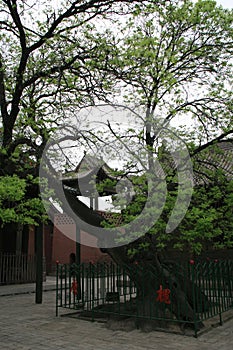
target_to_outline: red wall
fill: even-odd
[[[53,240],[52,245],[52,264],[56,263],[57,260],[62,263],[70,263],[70,254],[75,253],[76,249],[75,239],[76,235],[76,228],[74,223],[72,219],[71,219],[66,215],[61,214],[59,215],[55,215],[54,220]],[[65,232],[66,234],[61,233]]]
[[[86,263],[92,262],[92,263],[108,261],[111,261],[109,255],[102,253],[99,248],[94,247],[92,246],[97,246],[97,239],[91,235],[85,232],[81,231],[81,262]]]
[[[64,214],[60,214],[54,216],[54,224],[52,244],[51,265],[55,265],[57,260],[62,263],[70,263],[70,253],[76,253],[76,226],[73,220]],[[93,262],[93,263],[106,261],[110,261],[110,257],[106,254],[102,253],[99,249],[91,246],[97,246],[97,239],[89,234],[81,231],[81,235],[80,239],[81,243],[80,252],[80,257],[81,263],[86,263]]]

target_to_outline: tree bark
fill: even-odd
[[[176,273],[176,266],[159,260],[156,250],[152,257],[150,252],[144,252],[137,266],[135,259],[128,256],[128,249],[134,247],[147,238],[143,237],[138,240],[128,245],[112,248],[105,248],[103,251],[111,256],[112,260],[117,264],[124,267],[131,280],[137,288],[137,311],[131,310],[135,317],[135,326],[147,330],[163,326],[167,322],[164,314],[165,310],[170,313],[170,317],[174,317],[181,322],[179,323],[183,326],[187,324],[194,326],[196,321],[199,328],[203,326],[202,322],[198,321],[197,317],[197,313],[203,311],[203,305],[208,306],[208,299],[195,284],[194,281],[189,280],[186,273]],[[75,194],[65,188],[66,197],[76,215],[87,221],[91,224],[99,226],[104,219],[103,217],[86,206],[76,198]],[[164,305],[164,303],[159,304],[156,300],[159,289],[161,285],[163,289],[170,289],[171,305]],[[193,294],[202,295],[202,301],[198,311]],[[136,317],[137,312],[145,317],[141,319]],[[164,320],[157,321],[152,318],[164,318]],[[99,239],[102,239],[97,235],[95,236]]]

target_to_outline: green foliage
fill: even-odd
[[[38,185],[39,167],[42,154],[46,144],[53,132],[63,124],[67,114],[77,116],[77,109],[88,104],[94,104],[96,99],[105,99],[110,90],[111,82],[105,75],[103,69],[106,60],[105,45],[101,40],[101,35],[94,19],[104,18],[114,4],[114,0],[107,3],[105,1],[75,2],[66,1],[55,5],[48,1],[28,5],[23,2],[0,1],[0,11],[1,15],[0,28],[0,111],[0,166],[1,186],[0,203],[1,207],[0,216],[1,225],[10,222],[18,222],[26,224],[35,224],[39,221],[44,219],[44,212],[39,195]],[[47,187],[43,195],[48,199],[50,194]]]
[[[145,8],[136,7],[133,15],[128,18],[124,27],[120,24],[121,34],[117,36],[113,33],[106,41],[113,54],[108,56],[112,70],[121,88],[123,83],[124,99],[132,106],[140,106],[138,124],[142,126],[138,133],[138,144],[143,144],[148,167],[145,171],[153,172],[153,162],[157,158],[164,167],[168,191],[162,213],[151,228],[141,227],[129,237],[141,237],[140,232],[146,231],[152,242],[149,250],[155,247],[158,251],[170,247],[174,247],[181,250],[188,250],[199,254],[206,246],[217,247],[233,247],[232,195],[232,180],[221,171],[222,157],[225,157],[224,162],[232,162],[224,152],[216,146],[220,140],[228,140],[233,133],[232,114],[233,101],[232,97],[233,11],[217,6],[216,1],[196,1],[176,0],[163,2],[149,2]],[[175,205],[178,192],[178,177],[172,170],[172,163],[170,155],[178,138],[183,140],[191,155],[200,154],[199,159],[193,159],[194,172],[196,177],[208,179],[205,186],[197,182],[190,205],[182,222],[172,233],[167,233],[167,224]],[[135,195],[132,201],[123,207],[122,213],[123,225],[133,222],[143,210],[148,201],[148,183],[143,175],[139,174],[130,178]],[[156,187],[154,198],[150,196],[151,204],[145,215],[149,217],[156,216],[159,209],[155,202],[163,201],[163,190]],[[194,125],[189,127],[182,125],[178,130],[170,129],[174,138],[166,133],[170,126],[167,122],[175,120],[179,125],[181,117]],[[142,250],[140,245],[136,243],[129,247],[129,255],[134,256]],[[163,138],[170,143],[170,151],[160,154]],[[182,202],[174,215],[178,217],[184,208]],[[209,147],[203,147],[211,140],[211,152]],[[128,144],[127,134],[125,135],[126,151]],[[185,203],[186,192],[181,193]],[[111,48],[110,40],[114,43]],[[144,237],[144,244],[148,239]]]
[[[167,121],[175,119],[192,117],[195,121],[196,128],[192,139],[206,140],[206,134],[214,136],[223,130],[229,130],[232,126],[232,92],[229,88],[232,84],[232,67],[233,17],[232,10],[226,10],[217,6],[215,1],[176,1],[149,4],[147,8],[140,9],[138,8],[122,30],[126,39],[119,39],[117,47],[112,49],[115,54],[111,63],[127,87],[125,98],[130,104],[144,106],[153,114],[157,121],[161,117]],[[151,123],[153,128],[159,127],[157,122]],[[190,131],[186,129],[186,134],[190,135]]]
[[[186,214],[186,215],[180,226],[178,232],[179,246],[183,248],[190,246],[195,253],[199,253],[205,246],[222,247],[233,247],[233,231],[232,208],[232,191],[233,181],[226,180],[218,184],[206,187],[196,188],[193,195],[193,199],[190,207]]]
[[[167,223],[175,205],[179,189],[171,181],[171,177],[167,177],[167,187],[166,200],[161,214],[152,227],[147,228],[143,226],[138,227],[138,231],[121,238],[121,241],[130,240],[135,234],[135,238],[142,237],[141,232],[147,231],[147,237],[152,236],[149,241],[145,238],[137,243],[129,245],[128,254],[130,258],[139,257],[143,251],[149,251],[154,249],[161,251],[169,247],[184,251],[189,251],[199,255],[205,248],[233,248],[233,180],[229,180],[221,171],[215,173],[214,181],[204,185],[199,185],[194,188],[191,202],[182,221],[176,229],[170,233],[166,232]],[[148,187],[143,176],[132,179],[134,194],[133,200],[125,206],[119,215],[121,216],[121,223],[119,227],[127,225],[136,220],[148,203]],[[156,216],[157,207],[151,200],[151,210],[147,210],[143,217],[152,217],[148,222],[153,222],[153,216]],[[109,220],[104,223],[104,227],[116,227],[116,220]],[[156,202],[160,201],[160,197],[159,184],[155,191],[155,198]],[[115,208],[118,208],[114,201]],[[177,214],[179,217],[179,209]]]
[[[28,181],[25,179],[21,179],[16,175],[12,176],[0,176],[0,223],[2,227],[7,223],[12,223],[29,224],[36,225],[40,222],[45,221],[47,217],[44,208],[42,201],[38,198],[27,198],[26,194],[27,192],[27,188],[31,182],[35,182],[35,180],[29,178]]]
[[[113,142],[123,155],[124,143],[132,152],[127,171],[131,167],[135,174],[131,177],[134,193],[132,201],[127,204],[127,198],[113,198],[114,208],[122,210],[123,224],[130,224],[143,210],[148,200],[149,182],[141,170],[148,165],[149,171],[153,170],[152,164],[156,157],[166,165],[168,191],[162,213],[152,227],[145,227],[149,237],[153,237],[153,245],[159,250],[171,245],[179,249],[187,249],[199,253],[208,241],[218,246],[232,246],[232,182],[225,179],[215,170],[215,182],[210,183],[208,187],[195,187],[193,199],[184,219],[174,233],[166,233],[166,226],[175,204],[177,196],[177,176],[169,170],[170,160],[158,147],[161,143],[161,130],[167,128],[167,122],[183,117],[194,120],[194,127],[191,131],[184,128],[177,131],[176,138],[170,137],[172,147],[178,137],[183,139],[188,145],[191,154],[201,151],[198,147],[222,135],[222,140],[232,134],[232,72],[233,12],[217,6],[215,1],[207,0],[189,1],[185,0],[163,1],[147,1],[134,8],[133,12],[120,21],[116,20],[118,7],[111,13],[110,2],[88,1],[65,2],[54,11],[52,4],[45,0],[46,8],[38,17],[33,4],[30,9],[22,2],[16,2],[9,12],[10,1],[0,1],[0,10],[5,16],[0,25],[1,54],[0,61],[1,115],[1,141],[5,145],[0,151],[0,215],[1,225],[12,222],[35,225],[46,217],[38,193],[38,179],[39,165],[44,148],[50,136],[69,115],[77,116],[77,109],[100,101],[127,101],[133,109],[139,106],[138,131],[128,127],[128,139],[107,129],[109,133],[104,139],[92,130],[83,137],[89,146],[99,142],[108,153],[107,146]],[[150,193],[150,201],[144,219],[153,219],[160,210],[158,203],[163,203],[164,187],[155,181],[156,187],[154,193]],[[104,194],[117,186],[117,181],[108,179],[97,186],[100,193]],[[137,246],[128,248],[131,255],[150,249],[150,244],[145,240]],[[130,141],[135,135],[144,152],[137,154]],[[99,30],[99,19],[107,19],[109,9],[112,16],[105,29]],[[205,169],[206,175],[213,178],[213,169]],[[115,226],[115,220],[104,223],[108,227]],[[138,227],[138,232],[131,233],[136,237],[144,227]],[[51,192],[47,189],[44,197],[49,198]],[[136,169],[133,164],[134,160],[141,165]],[[124,175],[122,171],[115,173],[117,177]],[[24,25],[28,20],[32,22],[32,26]],[[74,131],[75,140],[81,136]]]

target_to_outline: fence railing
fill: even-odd
[[[185,324],[193,327],[196,336],[202,322],[217,315],[222,323],[222,313],[233,307],[233,261],[211,261],[202,263],[188,263],[183,265],[175,264],[165,265],[159,270],[150,265],[146,267],[138,265],[128,266],[118,266],[113,264],[81,265],[65,265],[57,264],[56,311],[57,316],[59,308],[65,308],[84,311],[93,320],[102,316],[116,315],[120,317],[133,317],[139,323],[146,320],[159,321],[162,329],[165,321],[167,329],[167,322]]]
[[[20,254],[0,253],[0,284],[7,284],[26,283],[35,282],[36,276],[36,257],[33,255]]]

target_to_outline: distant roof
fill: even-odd
[[[98,195],[93,182],[93,179],[97,179],[94,182],[98,183],[106,179],[119,180],[120,178],[114,175],[114,170],[112,169],[102,160],[87,154],[86,153],[74,171],[63,174],[62,179],[63,184],[73,188],[77,189],[80,194],[88,197]],[[210,176],[217,172],[218,170],[222,170],[225,175],[229,178],[233,178],[233,142],[224,141],[214,145],[215,146],[210,146],[193,157],[194,169],[194,182],[196,185],[210,182]],[[168,152],[168,160],[167,164],[164,163],[166,169],[169,166],[175,169],[176,167],[174,160],[170,158]],[[110,195],[116,193],[115,189],[110,187],[104,189],[104,195]]]
[[[225,141],[209,147],[205,150],[201,152],[194,157],[194,168],[195,182],[198,183],[209,182],[211,174],[215,174],[219,171],[222,171],[225,176],[230,179],[233,179],[233,142],[227,142]]]
[[[111,179],[113,180],[118,178],[114,174],[114,170],[109,167],[102,159],[85,154],[82,159],[77,166],[74,171],[68,172],[62,175],[62,180],[63,184],[76,189],[83,195],[92,196],[94,197],[97,193],[92,180],[96,178],[97,183],[106,179]],[[109,188],[104,190],[106,194],[112,194],[116,192],[113,189]]]

